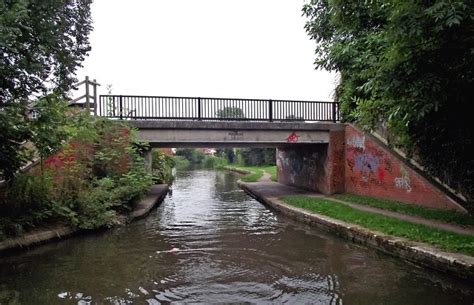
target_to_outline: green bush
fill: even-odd
[[[102,227],[109,227],[118,223],[120,214],[130,210],[135,202],[140,199],[149,188],[152,182],[152,176],[145,171],[144,161],[141,155],[146,145],[136,140],[135,132],[122,123],[78,115],[72,118],[69,127],[73,136],[72,140],[59,151],[44,160],[43,166],[28,173],[19,175],[12,180],[0,200],[0,238],[17,235],[29,229],[51,222],[59,222],[83,229],[92,229]]]
[[[174,179],[172,172],[173,166],[174,168],[176,164],[173,158],[158,150],[154,150],[152,155],[152,159],[153,179],[156,184],[171,184]]]
[[[228,164],[227,160],[224,158],[217,157],[213,156],[206,156],[202,162],[204,166],[208,168],[221,169]]]
[[[176,154],[177,156],[181,156],[188,160],[190,163],[195,164],[201,164],[204,158],[205,158],[205,154],[202,152],[195,149],[189,148],[181,148],[176,150]]]
[[[187,159],[182,156],[176,156],[176,155],[172,157],[172,159],[174,163],[174,167],[178,169],[183,169],[189,167],[190,163]]]

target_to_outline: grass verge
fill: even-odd
[[[474,236],[459,234],[438,229],[419,224],[416,224],[386,216],[354,209],[346,205],[325,199],[302,196],[286,196],[281,199],[290,205],[346,222],[359,225],[368,229],[375,230],[386,234],[405,238],[414,241],[424,242],[441,248],[446,250],[474,256]]]
[[[247,171],[248,173],[241,177],[241,180],[245,182],[255,182],[259,181],[262,176],[263,176],[264,172],[268,172],[271,176],[271,181],[276,181],[276,166],[241,166],[232,164],[232,166],[228,165],[229,166],[224,166],[224,169],[228,169],[230,170],[235,169],[243,171]]]
[[[434,209],[404,203],[395,201],[351,194],[340,194],[332,196],[334,198],[345,201],[374,207],[386,210],[422,217],[428,219],[446,222],[461,225],[474,225],[474,217],[470,216],[470,215],[454,211]]]

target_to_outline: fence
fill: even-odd
[[[254,121],[330,121],[335,122],[340,120],[339,107],[337,102],[279,100],[247,99],[215,98],[187,97],[147,96],[101,95],[95,111],[97,115],[110,118],[125,119],[156,120],[160,119],[179,120],[231,120]]]

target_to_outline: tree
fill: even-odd
[[[15,173],[28,159],[23,144],[31,139],[36,134],[33,129],[48,116],[48,109],[43,109],[45,116],[39,122],[33,123],[28,119],[27,114],[31,107],[28,100],[36,96],[43,96],[52,91],[58,96],[65,96],[75,80],[74,75],[75,69],[80,66],[82,61],[90,49],[88,35],[92,28],[90,14],[90,8],[91,0],[76,0],[72,1],[54,0],[10,0],[0,2],[0,128],[0,179],[10,180]],[[37,147],[44,144],[49,147],[51,143],[38,143]],[[41,139],[47,141],[47,135]]]
[[[59,98],[54,93],[41,98],[35,103],[34,108],[37,113],[37,118],[36,118],[30,122],[31,137],[31,141],[34,145],[37,152],[40,158],[41,165],[41,169],[43,169],[43,160],[61,146],[63,141],[68,138],[68,132],[66,110],[67,105]]]
[[[474,97],[474,60],[472,53],[474,46],[474,7],[470,0],[438,1],[390,1],[382,0],[367,2],[335,0],[313,0],[304,6],[303,13],[307,18],[306,31],[317,43],[315,64],[321,68],[340,72],[340,82],[336,90],[336,95],[341,104],[342,113],[345,120],[354,122],[367,129],[373,129],[382,122],[388,128],[393,144],[402,148],[413,155],[424,165],[425,169],[465,195],[471,202],[474,197],[474,161],[472,157],[474,151],[472,125],[468,109]]]
[[[0,52],[1,56],[0,65],[0,104],[27,98],[34,94],[45,94],[51,87],[61,93],[67,92],[75,81],[74,75],[75,69],[79,66],[90,49],[88,35],[92,28],[90,14],[90,8],[91,0],[77,0],[73,1],[53,0],[12,0],[0,2]]]
[[[229,119],[238,119],[245,118],[245,115],[242,109],[238,107],[225,107],[222,109],[217,110],[216,115],[218,118]]]
[[[27,108],[25,103],[17,103],[3,109],[0,108],[0,179],[10,180],[16,172],[27,160],[26,150],[23,144],[31,136],[31,132],[27,127],[27,118],[24,114]]]

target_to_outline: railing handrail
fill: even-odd
[[[104,94],[99,96],[99,101],[94,110],[99,116],[122,119],[181,120],[228,120],[251,121],[336,121],[340,120],[339,103],[330,101],[318,101],[271,99],[232,98],[212,97],[195,97],[136,95]]]
[[[274,98],[264,99],[258,98],[260,99],[244,98],[234,98],[212,97],[201,97],[179,96],[165,96],[143,95],[134,95],[112,94],[101,94],[100,97],[121,97],[144,98],[170,98],[195,100],[199,99],[216,100],[225,100],[248,101],[259,101],[266,102],[270,101],[277,102],[295,102],[316,103],[320,103],[331,104],[335,103],[338,104],[338,102],[330,101],[321,101],[299,100],[275,99]]]

